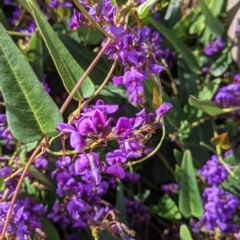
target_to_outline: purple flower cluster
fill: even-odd
[[[197,221],[192,221],[193,230],[198,233],[201,229],[210,230],[214,230],[218,228],[223,232],[228,233],[237,232],[237,227],[233,223],[233,217],[240,203],[238,197],[226,191],[218,186],[225,180],[227,176],[227,172],[224,168],[219,162],[218,157],[214,155],[199,171],[199,173],[202,177],[206,178],[209,187],[205,188],[202,194],[202,199],[204,206],[204,213],[201,218]]]
[[[52,212],[47,216],[55,222],[61,223],[63,227],[72,226],[78,229],[79,231],[87,226],[89,222],[93,221],[94,222],[101,221],[105,215],[110,211],[109,206],[105,205],[100,197],[105,194],[109,187],[107,181],[102,181],[97,187],[95,183],[92,179],[92,176],[90,172],[86,172],[83,176],[79,170],[76,163],[72,162],[70,157],[66,156],[57,160],[56,165],[56,170],[52,173],[52,177],[57,180],[57,193],[58,197],[63,201],[55,203],[52,210]],[[78,178],[80,174],[81,178]]]
[[[175,183],[168,183],[170,184],[165,184],[161,186],[161,190],[165,193],[169,195],[171,194],[175,194],[178,193],[179,189],[179,185]]]
[[[134,200],[130,200],[126,198],[125,197],[126,210],[127,216],[131,216],[130,221],[130,226],[133,227],[140,228],[144,226],[150,219],[151,218],[146,208],[139,203],[138,201]]]
[[[9,128],[8,129],[7,120],[6,114],[0,114],[0,139],[3,139],[5,142],[5,146],[8,148],[10,148],[10,143],[13,139],[12,135]]]
[[[214,54],[222,51],[225,45],[226,44],[224,40],[220,39],[216,39],[205,47],[204,51],[206,55],[210,56],[214,55]]]
[[[37,202],[37,200],[33,197],[28,197],[28,196],[23,199],[18,199],[14,205],[10,222],[7,229],[8,239],[29,239],[32,233],[36,233],[38,236],[42,236],[43,232],[41,230],[42,225],[41,220],[42,215],[46,214],[47,209],[45,208],[43,204]],[[11,198],[13,195],[17,185],[20,175],[19,175],[12,178],[5,182],[5,189],[0,192],[1,200],[5,200],[0,202],[0,232],[2,231],[3,227],[9,207],[11,203]],[[1,161],[0,175],[4,180],[8,177],[13,173],[13,169],[9,166],[7,166],[7,161]],[[15,166],[19,162],[14,160]]]
[[[72,7],[72,1],[68,0],[60,1],[62,0],[51,0],[48,2],[48,6],[51,8],[56,9],[60,7],[64,8],[68,8]]]
[[[200,175],[205,178],[209,186],[210,185],[217,185],[221,183],[226,179],[228,174],[227,171],[223,165],[221,164],[220,163],[217,155],[213,155],[210,160],[208,160],[204,166],[198,171],[199,175]]]
[[[147,114],[145,109],[136,114],[136,118],[120,117],[117,122],[113,121],[112,114],[117,111],[119,105],[107,105],[102,100],[98,100],[95,105],[89,107],[85,107],[84,111],[75,119],[70,122],[70,124],[62,123],[58,123],[58,128],[62,133],[65,140],[70,135],[70,144],[78,153],[77,159],[75,161],[75,172],[81,175],[90,174],[97,185],[101,182],[101,171],[124,179],[125,175],[124,167],[130,159],[137,159],[143,156],[147,141],[145,136],[152,133],[161,126],[160,119],[168,112],[172,105],[169,103],[163,103],[156,111],[156,117],[151,113]],[[106,155],[106,162],[100,160],[99,154],[91,150],[90,153],[84,153],[88,149],[92,149],[99,146],[106,145],[111,140],[117,140],[119,148],[109,152]]]
[[[203,228],[207,230],[213,230],[217,227],[223,232],[232,232],[236,230],[232,221],[233,216],[237,209],[239,205],[239,199],[234,195],[222,189],[217,186],[213,186],[205,189],[202,195],[204,206],[204,213],[200,220],[192,225],[195,232],[199,232],[199,229]]]
[[[134,27],[130,30],[123,27],[121,22],[118,9],[114,6],[112,6],[110,0],[104,0],[101,5],[101,9],[98,13],[98,4],[91,5],[88,1],[80,1],[94,20],[101,23],[104,29],[115,37],[115,41],[110,44],[105,52],[109,59],[115,60],[117,57],[124,68],[124,74],[120,76],[115,76],[112,83],[116,86],[123,85],[127,88],[126,92],[129,97],[130,102],[135,105],[141,105],[145,102],[143,81],[151,78],[151,75],[158,75],[163,69],[159,62],[163,57],[171,65],[172,60],[176,59],[176,55],[169,50],[161,50],[160,45],[163,39],[159,32],[154,31],[150,28],[145,26],[140,29]],[[77,28],[84,24],[91,25],[84,15],[75,10],[69,25],[72,28]],[[106,40],[101,44],[104,45]]]
[[[240,87],[240,73],[237,73],[234,78],[234,82],[230,84],[219,89],[214,99],[214,100],[217,104],[223,108],[226,108],[240,106],[240,93],[239,95]],[[234,113],[233,114],[239,113],[239,111]]]

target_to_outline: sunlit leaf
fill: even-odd
[[[58,108],[43,88],[23,54],[20,51],[13,41],[9,36],[3,26],[0,23],[0,70],[1,74],[0,83],[0,89],[3,96],[6,107],[7,118],[9,126],[14,137],[21,142],[26,143],[41,139],[44,134],[51,136],[57,135],[56,124],[63,121]]]
[[[183,240],[193,240],[189,231],[188,227],[184,224],[182,224],[180,228],[180,239]]]
[[[4,180],[0,174],[0,191],[3,191],[5,189],[5,185]]]
[[[146,1],[139,5],[137,9],[137,12],[140,19],[142,19],[146,17],[148,15],[150,7],[158,1],[156,0],[146,0]]]
[[[217,106],[214,102],[210,101],[211,100],[198,99],[192,96],[190,96],[189,99],[189,103],[190,105],[202,110],[211,116],[215,116],[223,113],[223,110]]]

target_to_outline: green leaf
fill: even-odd
[[[211,116],[215,116],[224,113],[222,109],[218,107],[215,103],[210,101],[211,100],[199,99],[195,98],[194,96],[190,96],[189,99],[189,103],[190,105],[195,107],[203,111]]]
[[[184,36],[185,36],[188,31],[189,27],[193,24],[195,19],[197,18],[199,11],[197,12],[198,9],[193,9],[185,15],[174,25],[173,30],[176,37],[180,38]]]
[[[183,240],[193,240],[189,231],[188,227],[184,224],[182,224],[180,228],[180,239]]]
[[[206,24],[211,30],[212,32],[215,36],[220,38],[224,33],[224,31],[225,31],[222,23],[216,18],[203,0],[197,0],[204,16],[205,16],[205,20]]]
[[[31,0],[26,0],[26,1],[31,9],[32,13],[40,32],[51,55],[58,71],[63,81],[65,87],[68,92],[71,92],[83,74],[84,73],[82,69],[71,55],[64,45],[57,36],[57,35],[52,28],[46,19],[45,15],[41,12],[36,4]],[[74,99],[78,100],[84,98],[91,97],[94,93],[94,86],[89,77],[87,77],[80,88],[78,92],[75,94]]]
[[[2,9],[0,7],[0,24],[1,22],[3,26],[8,30],[12,29],[11,28],[5,15]]]
[[[47,177],[43,175],[39,170],[32,166],[29,169],[29,171],[30,175],[31,175],[37,180],[44,185],[52,189],[54,189],[55,188],[53,184],[51,183],[49,179],[45,178]]]
[[[125,90],[123,88],[117,87],[113,85],[109,85],[105,86],[100,92],[99,95],[108,97],[112,97],[117,98],[115,97],[127,99],[127,95],[125,94]],[[96,87],[97,90],[99,87],[98,85],[94,87]]]
[[[94,29],[90,26],[84,25],[77,30],[79,35],[83,38],[84,43],[89,44],[87,45],[92,45],[94,46],[100,43],[103,38],[102,34],[98,29]]]
[[[2,25],[0,23],[0,70],[1,74],[0,83],[0,87],[6,106],[7,117],[10,129],[14,137],[19,141],[25,143],[41,139],[43,135],[53,136],[57,134],[56,128],[56,124],[63,121],[62,117],[56,105],[43,88],[30,66],[25,57],[11,39]]]
[[[139,5],[137,9],[137,12],[140,19],[142,19],[146,17],[148,15],[150,7],[158,1],[156,0],[146,0],[146,1]]]
[[[58,36],[62,42],[75,59],[81,66],[84,71],[87,69],[94,59],[96,55],[93,52],[89,47],[78,43],[78,42],[66,35],[60,34],[58,34]],[[91,79],[94,83],[94,85],[103,83],[102,82],[108,73],[110,66],[107,66],[103,60],[104,59],[100,59],[98,63],[89,75]]]
[[[199,92],[198,94],[198,98],[200,99],[211,100],[218,89],[221,82],[221,80],[222,79],[219,78],[215,79],[209,83],[205,85],[204,86]]]
[[[48,240],[60,240],[60,236],[59,236],[58,232],[52,223],[44,216],[42,216],[42,226],[41,230],[46,233],[47,237],[47,238],[44,239]]]
[[[232,56],[230,51],[226,52],[228,53],[224,52],[220,55],[220,56],[212,65],[211,71],[210,72],[213,76],[218,77],[225,73],[233,61]]]
[[[36,75],[41,82],[43,79],[43,52],[42,43],[42,39],[37,31],[35,31],[30,40],[28,50],[27,49],[26,56],[28,61],[32,67]]]
[[[192,216],[198,218],[202,216],[203,212],[203,208],[200,193],[195,174],[195,170],[193,165],[191,152],[187,149],[184,153],[182,161],[181,170],[180,192],[179,195],[179,208],[184,217],[188,218]]]
[[[178,72],[179,76],[178,78],[180,83],[179,87],[180,95],[181,106],[183,107],[184,105],[188,103],[188,99],[190,95],[192,95],[196,96],[197,94],[197,86],[196,82],[195,77],[189,70],[183,61],[178,61]]]
[[[158,205],[150,207],[150,211],[156,214],[160,217],[162,217],[168,219],[174,219],[179,220],[181,219],[181,215],[178,208],[176,204],[168,195],[165,195],[159,199]]]
[[[0,191],[3,191],[5,189],[5,185],[4,180],[0,174]]]
[[[116,208],[119,210],[120,214],[120,221],[126,225],[128,225],[126,212],[126,208],[124,198],[123,184],[122,183],[119,179],[118,181],[117,194],[116,199],[117,197],[116,202]]]
[[[173,31],[168,30],[166,27],[152,17],[150,17],[149,20],[156,29],[163,34],[164,37],[173,45],[177,52],[181,54],[182,57],[186,63],[189,68],[195,73],[200,73],[200,68],[198,62],[196,58],[188,47],[181,39],[176,37]]]
[[[239,178],[237,179],[235,178],[229,174],[227,178],[227,179],[224,180],[221,185],[225,190],[230,192],[239,197],[240,197],[240,170],[239,165],[237,168],[233,170],[233,174]]]

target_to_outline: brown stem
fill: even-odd
[[[92,97],[88,99],[84,102],[82,107],[86,106],[89,102],[93,100],[101,91],[108,82],[113,72],[114,71],[117,64],[118,58],[116,58],[108,74],[105,79],[100,86],[96,91]]]
[[[22,174],[17,185],[7,214],[6,220],[3,227],[2,233],[0,237],[0,240],[4,240],[4,237],[6,233],[8,225],[10,221],[11,216],[14,205],[16,202],[21,185],[27,173],[29,168],[34,161],[39,152],[41,151],[42,145],[45,141],[44,137],[43,139],[33,153],[30,158],[24,169]],[[60,110],[61,113],[63,113],[69,104],[74,95],[94,67],[98,62],[111,41],[110,37],[106,42],[105,44],[94,60],[90,65],[86,71],[73,89],[66,100],[65,101]]]
[[[93,61],[85,72],[82,76],[81,78],[75,86],[71,92],[68,97],[65,101],[60,110],[61,113],[63,113],[69,104],[75,94],[86,78],[93,69],[100,59],[104,52],[108,46],[110,44],[111,40],[109,37],[107,41],[101,50]]]

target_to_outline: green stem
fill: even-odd
[[[156,152],[157,154],[157,152],[161,146],[165,137],[166,133],[164,123],[162,118],[162,125],[163,123],[162,130],[162,136],[156,148],[150,153],[146,156],[138,160],[131,162],[130,161],[127,165],[127,167],[129,167],[142,162],[153,156]]]
[[[114,41],[115,40],[114,36],[113,36],[103,29],[89,14],[81,4],[78,0],[74,0],[74,2],[79,9],[92,24],[100,31],[106,36]]]
[[[28,33],[23,33],[15,31],[7,31],[10,36],[16,36],[23,37],[32,36],[32,34]]]
[[[216,146],[216,152],[218,156],[220,162],[225,168],[230,175],[234,178],[238,180],[239,178],[232,172],[234,171],[231,171],[230,167],[226,164],[222,156],[222,152],[220,147],[217,144]],[[213,129],[214,137],[217,137],[218,135],[214,121],[212,119],[212,123]]]

